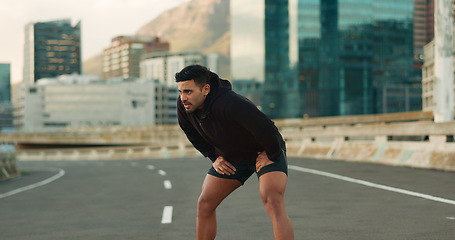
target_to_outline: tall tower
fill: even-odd
[[[368,114],[420,110],[421,102],[420,73],[414,67],[413,44],[413,12],[414,0],[312,0],[299,0],[298,12],[299,70],[299,83],[302,109],[304,114],[311,117],[324,116]],[[419,84],[415,84],[416,75],[419,79]]]
[[[421,68],[423,64],[423,49],[426,44],[433,40],[434,36],[434,0],[414,0],[414,17],[413,21],[414,41],[414,59],[416,68]]]
[[[452,0],[435,0],[435,24],[434,29],[435,36],[434,41],[435,45],[434,52],[435,57],[434,60],[435,88],[434,99],[435,105],[434,114],[435,122],[444,122],[453,121],[454,117],[454,78],[453,73],[454,69],[453,64],[453,31],[450,31],[453,29]]]
[[[23,83],[33,83],[42,78],[50,78],[65,74],[69,74],[76,73],[81,74],[81,26],[80,21],[72,27],[70,19],[53,21],[32,23],[25,25],[24,54],[23,77]]]
[[[10,81],[11,79],[10,68],[10,64],[8,63],[0,63],[0,103],[5,102],[11,102],[11,85]]]
[[[261,83],[263,91],[261,98],[256,104],[261,106],[263,112],[272,118],[287,118],[300,116],[297,74],[297,0],[265,0],[261,1],[247,0],[231,0],[230,4],[231,22],[231,75],[234,82],[251,80]]]
[[[103,51],[103,78],[106,79],[114,77],[129,78],[140,77],[140,62],[144,54],[148,53],[157,52],[169,51],[169,43],[161,41],[158,37],[146,36],[118,36],[112,39],[111,46]]]

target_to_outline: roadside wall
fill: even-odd
[[[19,176],[19,172],[16,167],[15,155],[14,152],[0,152],[0,181],[13,178]]]
[[[455,171],[455,121],[442,123],[434,123],[432,114],[427,112],[410,112],[406,113],[306,119],[288,119],[275,121],[276,125],[286,140],[288,155],[294,157],[327,159],[365,162],[451,171]],[[7,136],[18,144],[30,143],[37,144],[65,144],[66,148],[18,149],[15,156],[19,160],[94,160],[168,158],[201,156],[186,139],[183,133],[177,125],[170,126],[157,126],[101,128],[70,129],[66,132],[52,135],[43,134]],[[79,147],[85,145],[114,144],[122,146],[88,147]],[[78,147],[70,147],[76,143]]]

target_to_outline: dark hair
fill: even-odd
[[[181,71],[176,73],[175,76],[176,82],[188,81],[193,79],[197,85],[201,86],[201,87],[210,82],[210,73],[211,73],[209,69],[203,66],[199,65],[189,65],[181,70]]]

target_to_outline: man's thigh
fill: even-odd
[[[264,174],[259,177],[259,183],[260,193],[264,198],[264,196],[279,195],[283,198],[287,183],[287,174],[281,171],[272,171],[274,172],[269,172]]]
[[[215,207],[219,205],[226,197],[236,189],[241,186],[241,182],[237,180],[231,179],[220,178],[209,174],[207,174],[202,187],[202,191],[200,196],[200,200],[201,199],[208,202]]]

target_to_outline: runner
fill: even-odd
[[[197,213],[197,240],[215,239],[217,230],[216,215],[216,208],[226,197],[243,184],[255,171],[259,180],[259,191],[264,205],[272,221],[275,239],[294,239],[293,227],[285,209],[284,196],[287,180],[287,164],[285,143],[281,135],[271,119],[264,114],[250,101],[232,91],[231,84],[226,80],[220,79],[218,75],[199,65],[189,65],[174,75],[177,81],[180,94],[178,101],[178,118],[180,126],[194,147],[213,162],[212,166],[208,171],[202,187],[202,191],[198,200]]]

